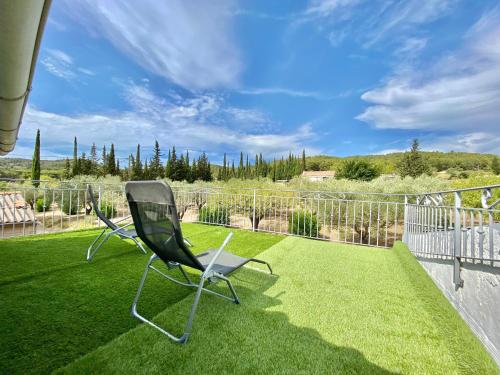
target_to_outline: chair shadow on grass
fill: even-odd
[[[242,269],[232,276],[242,305],[236,305],[209,294],[202,295],[195,319],[192,333],[186,346],[177,344],[149,326],[144,325],[123,335],[106,346],[66,368],[70,373],[93,372],[104,372],[139,371],[143,373],[160,373],[164,370],[170,374],[198,373],[213,374],[233,373],[238,374],[270,374],[274,373],[293,374],[395,374],[365,359],[361,352],[353,348],[338,346],[326,341],[315,329],[297,326],[291,323],[287,314],[274,310],[281,305],[280,297],[287,292],[269,290],[279,278],[249,269]],[[152,320],[175,333],[181,333],[193,298],[192,294],[158,315]],[[217,284],[213,289],[224,293],[224,286]],[[157,303],[165,306],[160,298]]]

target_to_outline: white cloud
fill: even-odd
[[[327,95],[319,92],[311,91],[297,90],[278,87],[265,87],[263,88],[254,88],[238,90],[237,92],[244,95],[284,95],[292,97],[306,98],[310,98],[318,100],[330,100],[336,98],[340,96],[345,96],[344,93],[337,95]]]
[[[420,129],[431,131],[439,130],[453,132],[460,135],[444,138],[448,142],[455,142],[446,149],[457,147],[463,150],[478,151],[498,151],[500,147],[500,13],[498,8],[484,15],[469,31],[466,35],[464,48],[444,57],[439,61],[420,70],[406,71],[404,76],[396,75],[390,78],[382,87],[366,92],[360,97],[371,105],[356,118],[372,124],[377,128]],[[437,142],[435,147],[445,145]]]
[[[312,15],[320,17],[327,17],[333,14],[337,11],[343,8],[349,8],[360,3],[360,0],[311,0],[305,12],[306,15]]]
[[[95,75],[94,72],[88,69],[76,66],[74,60],[71,56],[64,52],[60,50],[56,49],[50,49],[48,48],[44,50],[44,55],[41,59],[40,62],[48,72],[58,77],[67,81],[72,81],[79,77],[78,72],[91,76]]]
[[[302,15],[299,16],[294,25],[310,23],[320,32],[325,33],[332,46],[337,46],[347,37],[359,42],[365,47],[370,47],[390,36],[411,37],[419,26],[430,23],[448,14],[456,0],[418,0],[396,1],[375,1],[369,2],[361,0],[311,0]]]
[[[100,144],[114,142],[122,156],[132,151],[138,142],[145,146],[152,145],[155,138],[165,147],[175,145],[181,149],[203,150],[214,153],[243,151],[252,154],[261,152],[267,157],[280,156],[291,152],[298,152],[315,137],[310,124],[306,124],[284,134],[273,131],[264,132],[256,126],[250,128],[247,124],[255,124],[259,121],[269,121],[265,115],[254,109],[245,109],[227,106],[221,97],[214,95],[201,95],[188,99],[166,100],[156,95],[144,85],[129,84],[125,86],[124,95],[131,107],[129,111],[94,114],[64,115],[47,112],[31,107],[27,108],[20,136],[20,142],[28,142],[34,139],[35,130],[40,127],[44,140],[42,149],[55,152],[61,149],[61,144],[70,144],[74,136],[78,136],[79,144],[86,149],[94,142]],[[224,121],[225,116],[230,116],[233,121]]]
[[[328,38],[330,44],[334,47],[341,45],[344,40],[348,35],[347,31],[345,29],[343,30],[336,30],[329,33]]]
[[[73,69],[73,59],[69,55],[62,51],[55,49],[45,49],[46,54],[40,61],[47,71],[52,74],[58,77],[69,81],[77,77]]]
[[[371,32],[366,33],[367,40],[364,46],[370,46],[381,40],[386,36],[390,34],[412,31],[416,27],[420,25],[432,22],[446,15],[448,11],[456,1],[454,0],[411,0],[407,1],[392,3],[386,3],[380,8],[380,12],[374,15],[368,19],[367,27]]]
[[[395,50],[394,54],[398,57],[405,59],[411,59],[415,57],[426,47],[427,43],[427,38],[410,37],[405,40],[400,47]]]
[[[230,87],[236,85],[242,66],[238,50],[232,38],[232,1],[194,1],[172,0],[167,3],[162,1],[146,0],[139,2],[124,2],[116,0],[97,1],[93,0],[67,1],[68,14],[86,26],[92,35],[106,38],[119,50],[130,57],[142,67],[179,85],[189,89],[202,89],[218,87]]]
[[[80,68],[77,68],[78,71],[82,73],[90,76],[94,76],[95,74],[92,70],[84,68],[78,67]]]

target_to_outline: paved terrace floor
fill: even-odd
[[[210,295],[202,295],[189,343],[184,346],[172,343],[158,332],[130,317],[129,308],[148,257],[141,254],[132,244],[114,239],[102,248],[90,265],[84,261],[85,250],[98,231],[85,231],[0,241],[0,373],[83,373],[254,374],[406,373],[449,374],[461,373],[480,374],[498,373],[498,369],[465,324],[403,245],[398,243],[393,249],[377,249],[237,230],[228,250],[244,256],[257,256],[272,263],[277,277],[247,267],[231,276],[243,304],[237,305]],[[179,334],[194,296],[192,291],[163,281],[158,275],[152,274],[147,283],[141,303],[141,312]],[[229,229],[192,224],[184,226],[184,232],[195,244],[195,252],[220,244]],[[216,289],[223,290],[223,285],[215,285]]]

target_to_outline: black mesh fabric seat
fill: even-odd
[[[222,251],[234,234],[229,234],[221,246],[217,249],[211,249],[198,255],[194,255],[188,246],[188,241],[183,237],[172,190],[166,183],[159,181],[143,181],[139,182],[127,182],[125,189],[135,227],[139,237],[154,253],[147,264],[131,309],[132,315],[155,328],[176,342],[185,343],[189,336],[197,305],[202,291],[227,299],[235,303],[240,302],[230,281],[226,276],[251,261],[266,264],[272,274],[272,269],[268,263],[254,258],[246,258]],[[167,279],[180,285],[197,288],[196,294],[183,335],[177,337],[139,314],[137,310],[137,304],[148,273],[150,269],[160,274]],[[203,287],[206,281],[216,282],[218,279],[226,282],[230,290],[232,298]],[[162,260],[169,270],[177,267],[185,281],[180,281],[151,265],[158,259]],[[202,272],[199,283],[192,283],[183,266],[189,267]]]
[[[216,272],[226,275],[241,267],[250,261],[250,259],[241,257],[227,252],[223,252],[216,260],[214,264],[212,269]],[[206,268],[217,253],[217,249],[210,249],[208,251],[198,255],[197,256],[198,261]]]
[[[86,259],[90,262],[95,254],[108,239],[113,235],[118,237],[121,239],[128,239],[133,241],[144,254],[146,251],[138,240],[138,236],[135,229],[126,229],[132,225],[128,224],[124,226],[120,226],[116,225],[121,221],[115,222],[107,218],[101,210],[98,203],[95,198],[91,185],[88,185],[87,190],[87,196],[97,217],[105,224],[105,228],[94,240],[87,250],[87,254]],[[121,220],[125,220],[131,218],[129,216]]]

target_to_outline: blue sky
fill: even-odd
[[[251,154],[262,152],[269,158],[305,149],[308,154],[348,155],[382,153],[407,149],[412,139],[418,136],[424,149],[500,153],[500,7],[497,1],[419,0],[396,1],[338,0],[282,1],[108,0],[60,0],[53,3],[46,29],[28,107],[13,156],[31,156],[36,129],[41,128],[43,158],[71,155],[73,137],[77,136],[82,150],[88,152],[92,141],[99,145],[114,143],[120,157],[126,157],[140,141],[146,155],[157,138],[163,148],[172,146],[195,153],[206,151],[214,162],[219,162],[225,150],[232,158],[241,151]]]

